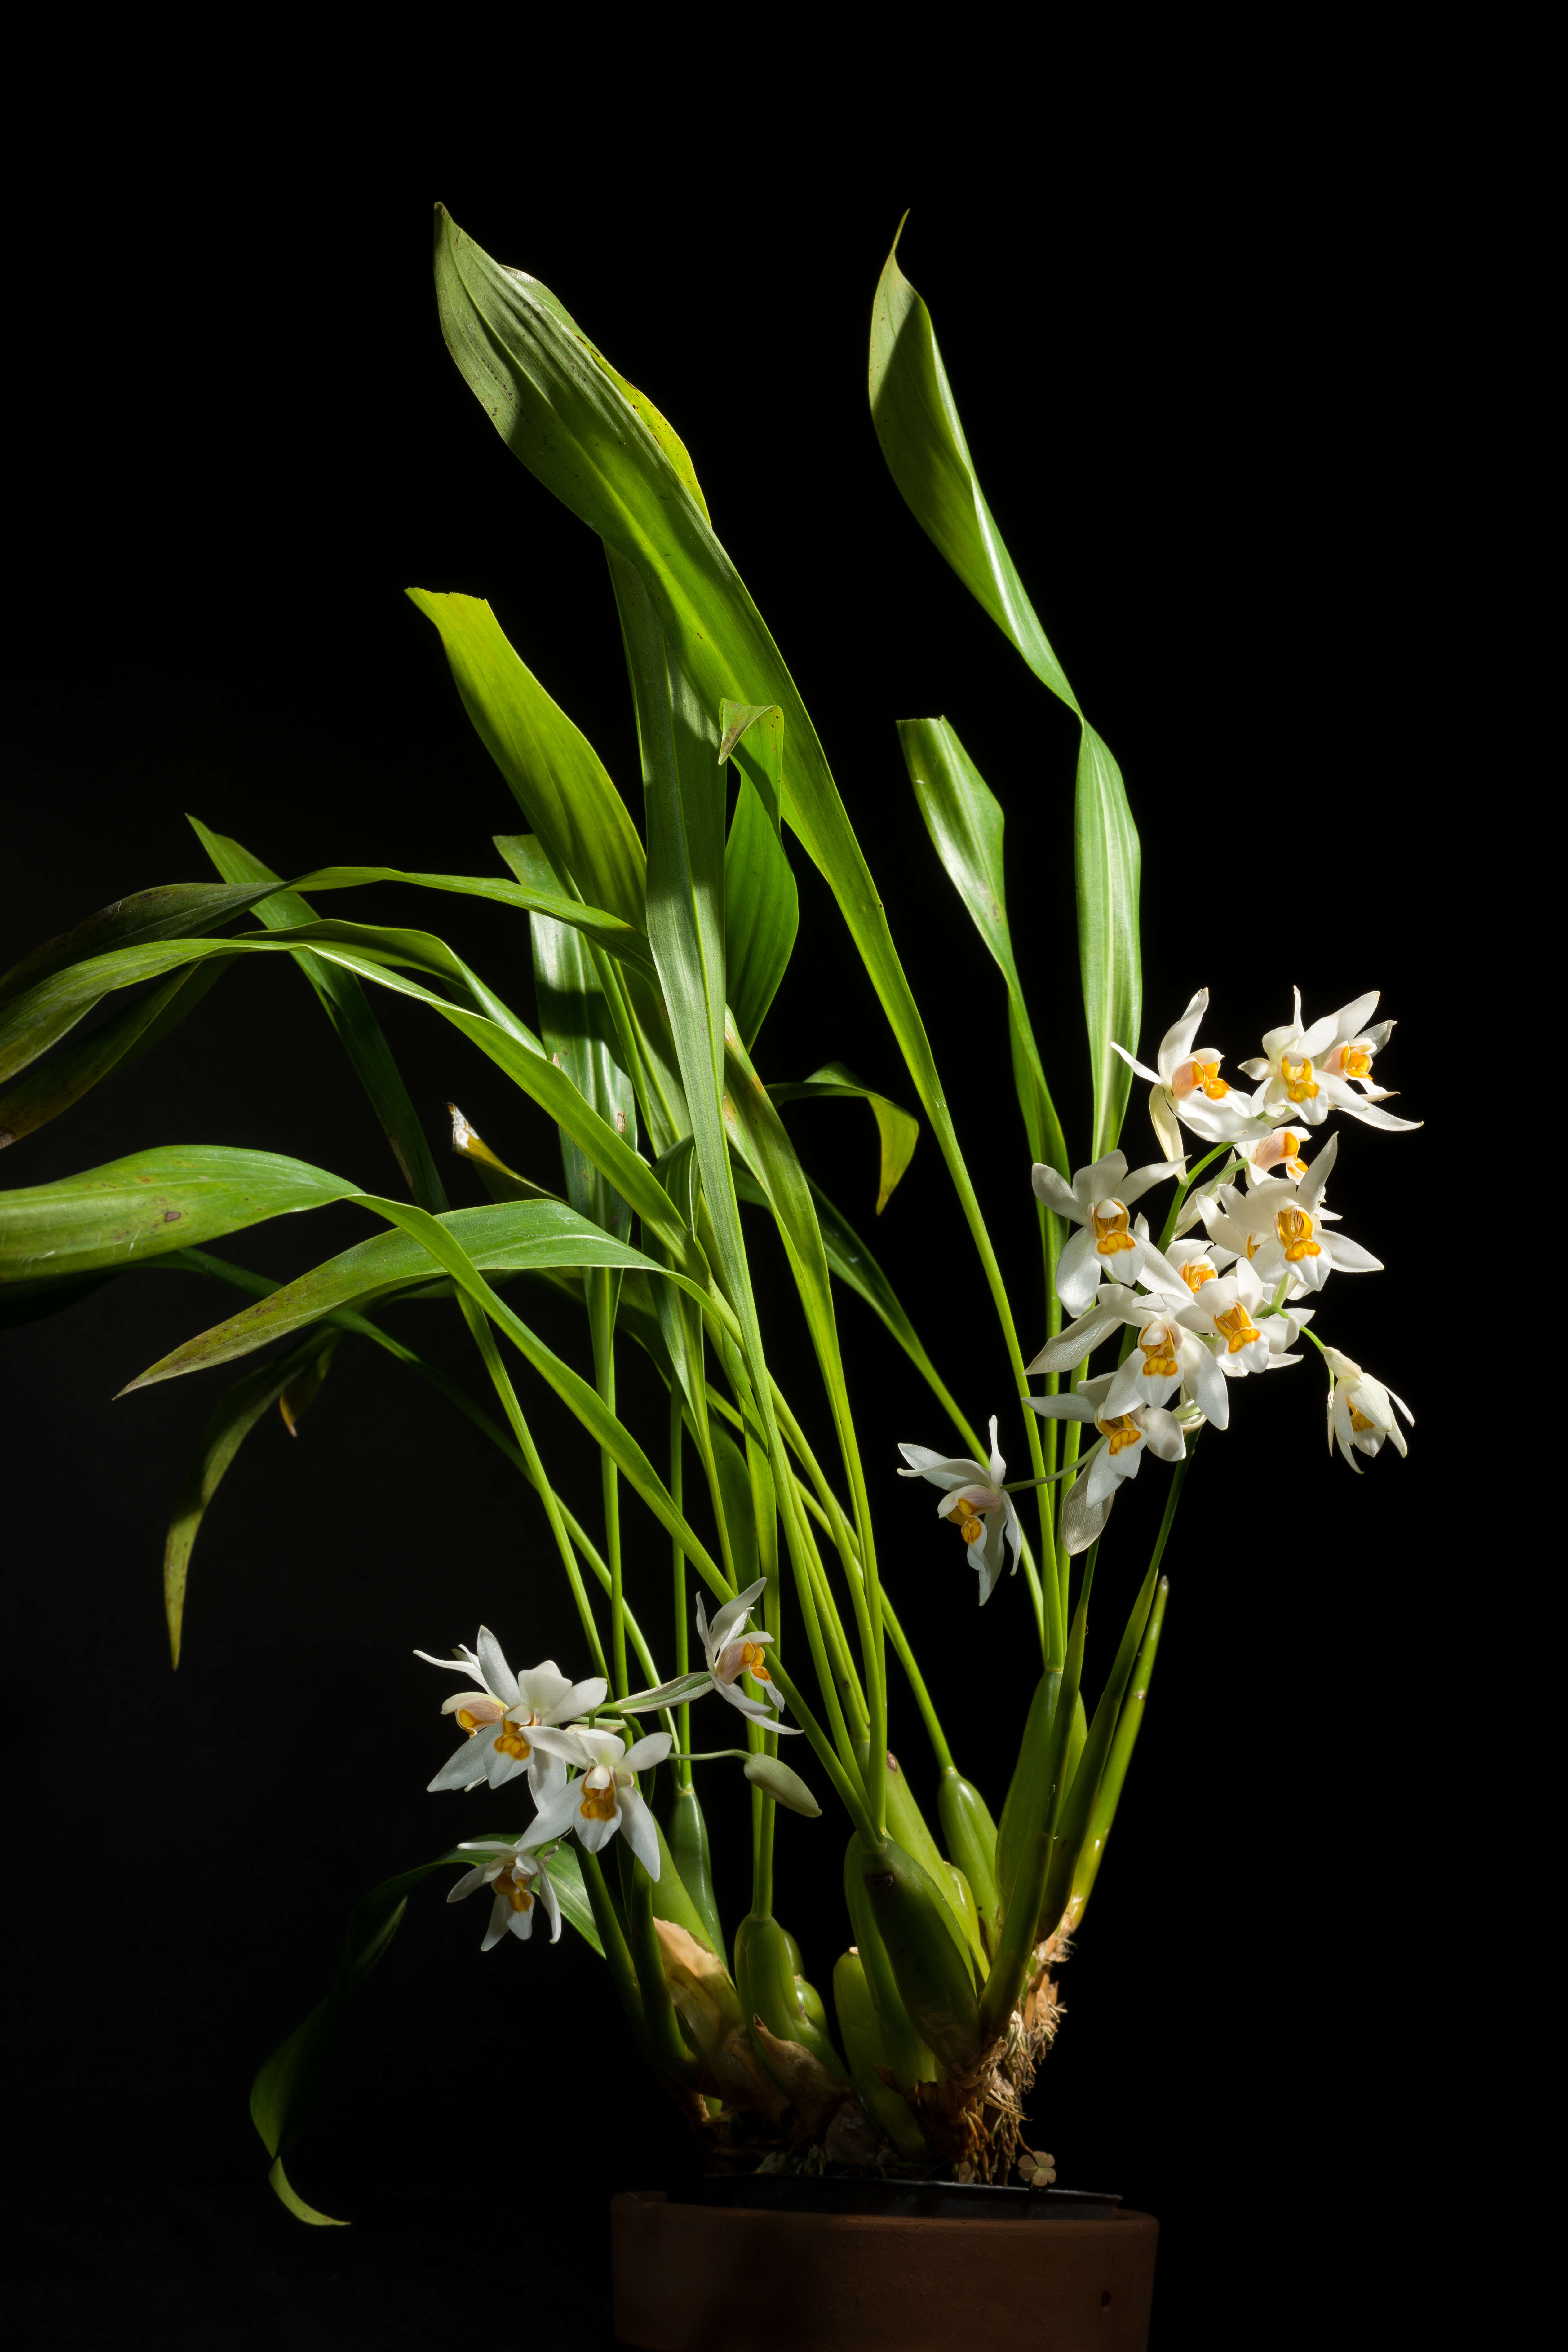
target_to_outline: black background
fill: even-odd
[[[930,302],[982,480],[1068,676],[1121,764],[1142,838],[1146,1055],[1197,984],[1233,1061],[1288,1012],[1294,982],[1311,1016],[1373,985],[1403,1024],[1379,1068],[1425,1131],[1411,1138],[1343,1123],[1334,1198],[1382,1274],[1331,1286],[1321,1328],[1407,1395],[1419,1418],[1408,1463],[1385,1454],[1363,1481],[1325,1450],[1317,1360],[1239,1396],[1194,1477],[1169,1556],[1173,1594],[1162,1664],[1118,1832],[1065,1990],[1070,2015],[1035,2101],[1066,2183],[1116,2189],[1162,2218],[1156,2344],[1266,2341],[1260,2313],[1283,2286],[1304,2315],[1339,2302],[1433,2158],[1447,2096],[1424,2063],[1442,1991],[1426,1942],[1436,1864],[1433,1577],[1460,1573],[1462,1543],[1441,1519],[1444,1404],[1424,1348],[1424,1203],[1443,1148],[1454,1048],[1450,947],[1471,857],[1456,808],[1478,782],[1481,688],[1456,641],[1486,499],[1462,456],[1491,294],[1458,165],[1415,194],[1401,167],[1346,181],[1347,125],[1289,160],[1194,155],[1139,171],[1113,195],[1066,160],[1046,163],[1010,205],[902,141],[806,174],[731,173],[657,203],[629,158],[605,165],[612,199],[587,196],[534,151],[478,169],[457,150],[410,142],[411,161],[310,158],[289,192],[205,157],[200,198],[163,182],[157,236],[60,184],[30,283],[47,359],[13,378],[10,617],[5,634],[5,962],[122,893],[206,868],[182,812],[237,835],[286,876],[336,860],[454,872],[498,871],[491,835],[521,822],[469,730],[407,583],[483,594],[635,803],[636,742],[604,560],[593,539],[510,459],[444,353],[429,282],[429,202],[542,278],[682,432],[729,547],[801,685],[889,908],[1004,1262],[1016,1267],[1026,1344],[1038,1322],[1028,1172],[1007,1071],[1001,990],[911,805],[892,721],[945,711],[1007,810],[1009,905],[1047,1069],[1074,1145],[1089,1114],[1071,923],[1072,727],[923,541],[882,467],[866,409],[865,342],[872,286],[900,211],[914,206],[901,257]],[[153,1271],[6,1337],[13,2061],[40,2196],[37,2253],[19,2266],[23,2308],[49,2292],[231,2340],[432,2340],[446,2297],[518,2298],[548,2341],[604,2341],[605,2200],[689,2160],[600,1977],[572,1938],[481,1959],[479,1911],[419,1896],[344,2034],[334,2085],[290,2168],[301,2191],[352,2231],[302,2231],[274,2204],[245,2106],[253,2067],[325,1989],[348,1906],[366,1886],[481,1827],[511,1820],[502,1801],[430,1799],[445,1685],[409,1654],[471,1639],[483,1618],[515,1658],[583,1667],[541,1513],[489,1448],[385,1358],[349,1345],[291,1443],[275,1415],[257,1429],[209,1514],[195,1555],[184,1661],[171,1677],[158,1597],[163,1530],[222,1376],[110,1400],[231,1301]],[[237,966],[186,1027],[56,1125],[23,1140],[5,1184],[35,1184],[166,1140],[282,1150],[392,1190],[395,1173],[333,1037],[282,960]],[[842,1310],[887,1572],[938,1679],[961,1764],[998,1804],[1037,1669],[1021,1584],[984,1614],[924,1493],[894,1484],[898,1438],[947,1441],[926,1391],[854,1301]],[[930,1138],[870,1238],[973,1419],[1000,1411],[1006,1450],[1023,1455],[1007,1369]],[[900,1097],[910,1094],[826,889],[797,851],[803,925],[757,1054],[764,1076],[800,1076],[831,1056]],[[548,1129],[476,1052],[385,999],[378,1007],[429,1134],[459,1103],[491,1144],[555,1181]],[[448,936],[531,1019],[527,930],[504,908],[386,887],[331,911]],[[826,1990],[842,1929],[839,1823],[781,1818],[779,1907]],[[875,1144],[854,1105],[794,1115],[806,1161],[864,1230],[873,1227]],[[1118,1511],[1094,1630],[1102,1663],[1152,1535],[1161,1472]],[[217,1245],[281,1277],[363,1232],[349,1208]],[[574,1428],[530,1395],[562,1491],[591,1519],[596,1476]],[[809,1370],[780,1270],[759,1244],[765,1326],[789,1387]],[[405,1308],[399,1327],[481,1391],[454,1308]],[[743,1810],[722,1783],[711,1805],[731,1917],[746,1901]],[[666,1547],[634,1518],[629,1572],[658,1624]],[[662,1423],[651,1376],[625,1368],[629,1417],[653,1446]],[[894,1744],[929,1786],[918,1722],[895,1689]],[[1156,1151],[1136,1094],[1125,1140],[1134,1161]],[[545,1306],[547,1336],[585,1362],[569,1317]]]

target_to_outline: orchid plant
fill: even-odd
[[[353,1912],[334,1992],[259,2071],[252,2103],[279,2196],[312,2221],[283,2165],[306,2122],[345,1993],[384,1948],[417,1882],[456,1865],[447,1900],[490,1895],[482,1949],[568,1927],[600,1955],[639,2048],[718,2165],[843,2166],[1046,2186],[1055,2165],[1026,2142],[1025,2100],[1058,2022],[1058,1971],[1090,1898],[1137,1741],[1167,1603],[1163,1561],[1200,1434],[1245,1418],[1246,1381],[1321,1357],[1331,1443],[1358,1474],[1412,1414],[1314,1328],[1331,1276],[1377,1268],[1327,1202],[1340,1117],[1400,1130],[1373,1069],[1392,1032],[1371,993],[1310,1021],[1294,1010],[1228,1082],[1201,988],[1142,1063],[1137,835],[1117,762],[1083,712],[1026,595],[977,482],[927,310],[890,255],[874,298],[868,389],[878,436],[899,489],[943,557],[1081,730],[1073,809],[1080,966],[1094,1102],[1086,1163],[1073,1170],[1019,979],[1006,915],[1000,808],[945,719],[900,725],[913,795],[947,873],[1004,977],[1022,1131],[1015,1181],[1033,1186],[1045,1271],[1045,1328],[1020,1331],[920,1013],[851,823],[787,669],[719,540],[681,439],[534,278],[499,265],[440,212],[435,260],[442,331],[455,362],[517,458],[604,541],[618,605],[641,748],[642,832],[594,749],[472,597],[409,592],[439,635],[460,699],[527,820],[488,877],[338,866],[283,879],[240,843],[196,825],[217,877],[123,898],[20,962],[0,983],[0,1129],[24,1137],[168,1032],[240,956],[289,959],[321,998],[389,1141],[400,1187],[383,1196],[307,1162],[236,1150],[163,1148],[0,1199],[0,1273],[12,1316],[46,1312],[132,1262],[218,1279],[248,1302],[146,1370],[132,1389],[286,1346],[226,1391],[174,1512],[163,1570],[174,1658],[200,1517],[249,1428],[276,1403],[292,1427],[347,1338],[387,1351],[479,1424],[539,1497],[538,1571],[564,1577],[581,1633],[574,1656],[513,1670],[493,1633],[427,1663],[460,1678],[424,1763],[434,1794],[503,1794],[510,1819],[373,1891]],[[825,877],[873,984],[956,1196],[1015,1382],[979,1439],[866,1243],[802,1168],[782,1113],[798,1098],[866,1097],[879,1127],[882,1207],[910,1162],[918,1119],[832,1064],[802,1083],[765,1084],[752,1057],[798,928],[791,839]],[[861,1454],[844,1377],[836,1294],[865,1299],[926,1382],[948,1446],[905,1443],[900,1478],[934,1488],[983,1604],[1020,1613],[1041,1660],[1034,1698],[988,1796],[961,1771],[881,1570],[879,1533],[908,1542],[916,1496]],[[559,1129],[562,1173],[517,1173],[454,1108],[450,1139],[489,1205],[455,1209],[372,1007],[378,989],[411,999],[479,1048]],[[319,916],[317,895],[387,880],[502,902],[530,922],[536,1028],[434,934]],[[847,1919],[827,2005],[774,1906],[777,1806],[839,1820]],[[819,1461],[769,1356],[748,1258],[752,1218],[782,1238],[835,1436],[834,1459]],[[1086,1675],[1087,1611],[1115,1504],[1150,1456],[1163,1496],[1158,1534],[1093,1700]],[[278,1286],[210,1253],[207,1243],[271,1216],[343,1200],[369,1213],[370,1237]],[[728,1925],[716,1906],[699,1779],[740,1767],[751,1785],[752,1906]],[[500,1418],[386,1327],[389,1306],[433,1295],[456,1299]],[[529,1416],[546,1391],[563,1402],[599,1450],[601,1491],[585,1518],[568,1507],[537,1451]],[[617,1356],[647,1354],[668,1397],[666,1425],[639,1434],[617,1407]],[[552,1351],[525,1318],[540,1285],[579,1303],[587,1370]],[[934,1763],[935,1805],[923,1804],[888,1748],[898,1710],[919,1718]],[[624,1511],[647,1512],[668,1557],[654,1584],[628,1576]],[[1158,1158],[1131,1169],[1119,1143],[1134,1074],[1144,1080]],[[549,1972],[542,1950],[500,1963]]]

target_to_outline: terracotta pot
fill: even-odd
[[[1090,2200],[1042,2200],[1000,2219],[952,2200],[927,2199],[920,2212],[786,2210],[674,2201],[662,2191],[625,2193],[612,2200],[615,2325],[618,2341],[641,2352],[982,2352],[986,2346],[1037,2352],[1146,2352],[1159,2224],[1152,2217]]]

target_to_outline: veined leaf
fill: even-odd
[[[82,1039],[63,1045],[46,1059],[34,1061],[0,1098],[0,1150],[47,1124],[70,1108],[115,1068],[130,1066],[188,1015],[228,967],[216,961],[202,968],[178,971],[159,988],[130,1004]]]
[[[884,910],[805,709],[764,624],[674,462],[556,299],[525,274],[496,265],[442,210],[437,213],[437,282],[443,332],[455,361],[515,456],[639,573],[657,612],[671,659],[706,711],[727,700],[781,709],[790,751],[782,788],[784,815],[830,886],[887,1013],[959,1193],[1020,1379],[1023,1360],[1001,1276],[957,1140],[923,1025],[892,942]],[[711,1196],[712,1178],[704,1160],[704,1192]]]
[[[0,1193],[0,1283],[86,1274],[103,1267],[118,1270],[130,1262],[238,1231],[273,1216],[302,1211],[355,1196],[360,1189],[350,1181],[280,1155],[221,1147],[174,1146],[154,1149],[52,1183]]]
[[[879,1215],[908,1167],[919,1139],[919,1122],[912,1115],[881,1095],[862,1086],[841,1062],[826,1065],[805,1081],[770,1085],[766,1090],[773,1103],[836,1097],[865,1099],[873,1111],[880,1144],[880,1168],[876,1213]]]
[[[184,1343],[129,1383],[124,1392],[231,1360],[271,1341],[350,1307],[363,1307],[399,1290],[431,1281],[431,1256],[422,1242],[407,1231],[378,1233],[257,1300],[255,1304]],[[559,1267],[618,1266],[658,1276],[665,1271],[562,1202],[513,1202],[450,1212],[441,1220],[474,1266],[491,1274],[539,1272]],[[354,1194],[348,1194],[379,1209],[372,1197]]]
[[[536,910],[530,914],[536,998],[543,1045],[595,1111],[636,1149],[637,1140],[637,1104],[631,1082],[617,1058],[615,1024],[584,939],[572,925]],[[627,1205],[570,1139],[562,1136],[562,1150],[568,1197],[577,1213],[625,1241],[629,1235],[631,1218]],[[541,867],[544,866],[542,852],[531,843]]]
[[[727,700],[721,705],[720,764],[732,757],[743,779],[724,854],[724,897],[728,994],[732,1017],[743,1044],[751,1050],[791,958],[798,929],[798,891],[780,835],[784,738],[783,714],[777,706],[739,706]]]
[[[456,894],[479,897],[540,915],[581,932],[611,953],[653,977],[655,969],[641,929],[604,909],[567,896],[553,885],[553,877],[547,861],[543,861],[541,880],[531,887],[497,877],[470,877],[432,875],[376,866],[334,866],[301,877],[300,887],[319,890],[363,887],[382,882],[393,882]]]
[[[253,887],[178,883],[143,891],[112,903],[27,955],[0,978],[0,1005],[7,1005],[46,980],[79,962],[124,948],[149,944],[170,937],[199,937],[256,903]]]
[[[331,2221],[299,2198],[282,2169],[282,2155],[297,2143],[318,2106],[348,1998],[387,1950],[401,1923],[410,1894],[434,1872],[455,1865],[463,1870],[474,1866],[477,1855],[455,1847],[432,1862],[387,1880],[359,1900],[351,1915],[336,1974],[325,1998],[265,2062],[255,2078],[250,2095],[251,2117],[274,2164],[270,2179],[278,2195],[298,2217],[319,2225]],[[575,1853],[563,1846],[547,1864],[564,1919],[603,1957]]]
[[[300,950],[292,958],[313,989],[358,1077],[405,1183],[416,1199],[435,1214],[446,1209],[447,1200],[427,1141],[389,1046],[358,979],[346,969]],[[193,815],[187,818],[220,874],[230,882],[279,880],[262,860],[233,838],[216,834]],[[293,890],[280,888],[258,901],[255,918],[269,929],[295,929],[316,919],[311,904]]]
[[[940,1376],[902,1304],[870,1249],[820,1187],[808,1180],[828,1265],[833,1275],[862,1299],[883,1323],[938,1397],[970,1455],[984,1459],[985,1449]],[[736,1172],[737,1192],[742,1199],[765,1208],[769,1205],[767,1196],[754,1179],[742,1170]]]
[[[873,424],[895,483],[916,519],[952,569],[1046,686],[1078,714],[1078,702],[1025,591],[980,488],[926,305],[898,267],[896,238],[879,282],[873,304],[868,382]]]
[[[1139,914],[1140,846],[1118,765],[1096,731],[1085,722],[1080,748],[1074,811],[1075,855],[1080,965],[1094,1091],[1094,1160],[1111,1150],[1118,1141],[1132,1082],[1130,1064],[1111,1049],[1113,1041],[1134,1054],[1142,1014]]]
[[[464,708],[543,846],[557,877],[573,881],[582,897],[636,928],[643,925],[646,860],[630,815],[593,747],[545,691],[507,640],[488,604],[477,598],[409,589],[410,601],[437,625]]]
[[[274,1402],[284,1403],[286,1423],[290,1431],[323,1378],[342,1334],[331,1329],[312,1334],[284,1357],[263,1366],[231,1387],[218,1404],[203,1435],[200,1450],[178,1497],[166,1538],[163,1563],[163,1591],[173,1666],[179,1664],[184,1606],[191,1555],[202,1519],[243,1441]]]
[[[901,720],[897,728],[905,762],[928,833],[965,909],[1006,982],[1016,1083],[1032,1157],[1053,1167],[1066,1178],[1070,1174],[1065,1142],[1046,1080],[1016,966],[1006,908],[1003,848],[1005,813],[979,774],[946,719]]]

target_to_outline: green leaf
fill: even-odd
[[[1032,1157],[1068,1177],[1070,1173],[1063,1135],[1047,1087],[1016,966],[1006,906],[1004,866],[1004,812],[969,758],[954,730],[945,719],[899,721],[898,731],[905,762],[928,833],[964,908],[1005,980],[1016,1084]]]
[[[76,964],[123,948],[153,943],[168,938],[200,936],[256,903],[255,888],[179,883],[146,890],[118,900],[25,957],[0,979],[0,1005],[8,1005],[44,981]]]
[[[749,1051],[753,1045],[792,956],[799,926],[798,890],[788,856],[757,793],[743,788],[737,802],[724,856],[724,904],[728,957],[728,991],[734,1025]]]
[[[1135,1054],[1142,1018],[1142,982],[1139,921],[1140,845],[1118,765],[1096,731],[1085,722],[1079,755],[1074,812],[1075,854],[1080,965],[1094,1089],[1094,1125],[1091,1158],[1097,1160],[1116,1147],[1124,1118],[1131,1082],[1131,1066],[1111,1049],[1113,1041]]]
[[[204,1516],[245,1438],[275,1402],[284,1404],[284,1420],[291,1432],[324,1376],[342,1334],[332,1328],[310,1336],[289,1353],[242,1379],[227,1391],[209,1421],[197,1454],[177,1500],[164,1546],[163,1591],[173,1665],[177,1668],[180,1659],[183,1613],[191,1554]]]
[[[1076,713],[1079,709],[1075,696],[1027,597],[981,490],[926,306],[898,266],[896,238],[879,282],[873,305],[868,383],[874,426],[890,472],[910,511],[951,566],[1044,684]]]
[[[544,1047],[598,1115],[636,1149],[637,1141],[637,1101],[631,1081],[618,1060],[615,1023],[585,939],[572,924],[535,911],[530,916],[537,1008]],[[627,1204],[572,1141],[563,1136],[561,1143],[568,1198],[578,1213],[625,1241],[629,1237],[631,1213]]]
[[[185,1342],[127,1385],[124,1392],[222,1363],[344,1309],[384,1298],[400,1289],[431,1281],[429,1251],[412,1232],[395,1231],[375,1234],[274,1290],[250,1307]],[[624,1266],[651,1275],[661,1272],[651,1261],[559,1202],[518,1202],[450,1212],[440,1220],[474,1265],[494,1274],[537,1272],[563,1266]]]
[[[52,1183],[0,1192],[0,1283],[84,1274],[201,1243],[271,1218],[354,1197],[360,1189],[350,1181],[280,1155],[221,1147],[174,1146],[154,1149]]]
[[[467,1870],[474,1865],[476,1856],[455,1847],[429,1863],[389,1879],[361,1898],[351,1914],[335,1977],[325,1998],[265,2062],[255,2077],[250,2096],[251,2117],[273,2163],[269,2178],[281,2200],[302,2220],[317,2224],[334,2224],[299,2198],[282,2169],[281,2157],[298,2142],[319,2105],[347,2000],[386,1951],[399,1928],[410,1894],[436,1871],[455,1865]],[[603,1958],[575,1854],[564,1846],[546,1864],[564,1917]]]
[[[814,1181],[810,1190],[830,1271],[872,1309],[932,1389],[972,1456],[984,1459],[986,1451],[937,1371],[909,1316],[876,1257],[841,1212]],[[765,1207],[769,1203],[761,1185],[743,1172],[737,1172],[737,1190],[742,1199]]]
[[[863,1098],[871,1107],[880,1142],[880,1166],[876,1213],[880,1214],[909,1165],[919,1139],[919,1122],[914,1116],[879,1094],[862,1086],[842,1063],[826,1064],[805,1081],[770,1085],[766,1090],[773,1103],[826,1098]]]
[[[598,907],[585,904],[553,887],[552,869],[545,860],[539,883],[529,886],[495,877],[467,877],[415,873],[377,866],[340,866],[325,868],[300,877],[300,887],[318,890],[361,887],[385,881],[485,898],[543,916],[578,931],[626,962],[633,964],[651,977],[655,969],[641,929]]]
[[[666,640],[668,656],[703,710],[717,710],[725,700],[781,709],[791,754],[782,782],[783,814],[830,886],[888,1016],[960,1196],[1020,1380],[1023,1361],[1000,1272],[957,1141],[926,1034],[891,939],[883,908],[805,709],[763,622],[669,453],[555,298],[523,272],[502,268],[438,209],[436,267],[441,328],[454,359],[514,455],[640,575]],[[704,1190],[714,1215],[714,1177],[703,1160]],[[826,512],[810,520],[828,534],[837,520]]]
[[[312,987],[359,1079],[406,1185],[420,1204],[438,1214],[447,1204],[429,1146],[391,1051],[358,979],[350,971],[301,950],[294,952],[293,961]],[[237,841],[212,832],[197,817],[187,817],[221,876],[230,881],[278,881],[270,867]],[[258,901],[253,913],[266,929],[294,929],[316,919],[311,904],[293,890],[280,889]]]
[[[83,1038],[64,1045],[43,1060],[34,1062],[0,1098],[0,1150],[55,1119],[116,1068],[128,1067],[192,1012],[228,967],[216,961],[203,968],[180,970],[160,987],[131,1003]]]
[[[436,625],[465,709],[545,850],[558,878],[576,886],[573,893],[637,928],[643,923],[645,856],[628,812],[592,746],[533,677],[506,638],[487,602],[470,597],[409,589],[410,601]]]

